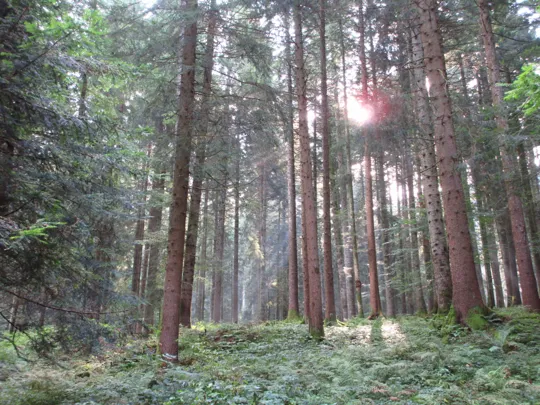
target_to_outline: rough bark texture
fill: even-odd
[[[300,152],[302,179],[302,207],[305,214],[305,234],[309,284],[309,307],[308,322],[310,333],[318,339],[324,335],[320,278],[317,238],[317,219],[313,186],[312,170],[310,152],[307,113],[306,82],[303,45],[301,7],[297,0],[294,9],[295,33],[296,88],[298,101],[299,115],[299,124]]]
[[[288,256],[288,284],[289,294],[288,317],[292,319],[298,317],[300,313],[299,305],[298,286],[298,264],[297,241],[297,223],[296,200],[295,154],[294,152],[293,105],[293,81],[292,66],[293,64],[290,47],[291,41],[289,27],[289,13],[288,10],[285,19],[286,42],[285,47],[287,62],[287,84],[288,88],[287,101],[287,164],[288,186]]]
[[[414,0],[417,9],[426,66],[427,76],[431,85],[431,95],[434,117],[434,127],[436,152],[440,170],[440,176],[445,214],[446,230],[448,235],[449,253],[452,277],[453,291],[453,302],[458,322],[465,322],[470,311],[477,307],[484,308],[476,275],[474,259],[468,225],[468,220],[462,186],[457,166],[458,158],[452,116],[452,109],[447,89],[446,71],[441,39],[436,16],[437,2],[433,0]]]
[[[513,175],[517,173],[517,164],[509,146],[501,138],[500,151],[502,160],[505,186],[508,197],[508,206],[512,229],[512,234],[516,251],[516,256],[521,285],[523,305],[527,306],[536,311],[540,311],[540,299],[535,278],[527,233],[523,206]],[[508,124],[504,109],[503,87],[499,86],[500,81],[500,67],[495,48],[495,41],[492,29],[488,0],[480,0],[477,2],[480,12],[481,34],[483,39],[488,71],[488,77],[490,85],[493,105],[496,109],[496,123],[501,135],[508,134]]]
[[[415,30],[412,35],[414,88],[413,93],[417,110],[418,126],[421,133],[420,149],[419,153],[427,216],[432,262],[435,282],[434,286],[438,310],[444,314],[450,309],[452,297],[452,285],[450,268],[448,247],[445,232],[444,222],[438,180],[438,175],[434,145],[431,114],[429,110],[428,97],[425,80],[424,61],[424,54],[419,33]]]
[[[189,164],[191,149],[193,118],[193,110],[195,91],[195,67],[197,36],[197,20],[192,20],[186,26],[183,33],[183,41],[181,61],[182,66],[180,84],[180,89],[176,135],[175,165],[173,178],[172,201],[170,212],[170,220],[168,244],[168,253],[165,277],[162,325],[162,331],[160,337],[160,351],[167,360],[177,361],[178,357],[179,307],[180,293],[184,256],[185,229],[188,201]],[[187,15],[195,16],[197,7],[197,0],[185,0],[183,7]]]
[[[326,49],[326,0],[319,0],[320,14],[320,55],[321,77],[321,127],[323,166],[323,239],[325,302],[325,319],[328,321],[335,321],[336,319],[332,257],[331,221],[330,180],[330,147],[329,116],[327,82]]]
[[[204,166],[206,158],[207,140],[210,111],[210,100],[212,88],[212,71],[214,63],[214,39],[218,14],[216,8],[215,0],[213,0],[211,6],[209,13],[205,53],[203,62],[204,74],[201,106],[201,110],[198,121],[200,126],[199,139],[199,143],[197,148],[192,187],[185,251],[184,267],[181,290],[180,313],[180,322],[182,326],[190,328],[191,324],[191,307],[193,292],[193,283],[195,268],[199,226],[199,220],[203,181],[205,176],[204,171]]]

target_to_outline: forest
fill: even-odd
[[[0,0],[0,405],[218,404],[317,405],[398,404],[539,405],[540,393],[540,3],[529,0]]]

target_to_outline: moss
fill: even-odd
[[[310,327],[309,330],[309,332],[312,338],[318,341],[322,340],[324,337],[324,328],[320,329],[314,327]]]
[[[479,307],[475,307],[470,310],[469,311],[465,320],[465,324],[472,330],[482,330],[486,329],[489,324],[485,317],[487,309]]]
[[[302,323],[303,321],[303,319],[301,315],[295,310],[290,310],[289,309],[288,314],[286,321],[292,323]]]

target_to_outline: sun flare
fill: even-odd
[[[371,107],[369,105],[361,103],[354,97],[348,97],[348,118],[355,123],[360,126],[365,124],[372,120],[373,116],[373,112]]]

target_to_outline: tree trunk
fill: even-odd
[[[321,90],[321,128],[323,164],[323,232],[325,299],[326,304],[325,309],[325,320],[333,323],[336,319],[336,313],[334,291],[333,269],[332,260],[331,216],[330,185],[330,144],[328,98],[327,86],[326,47],[326,0],[319,0],[320,14],[320,42]]]
[[[207,185],[205,188],[203,215],[203,231],[201,245],[200,258],[198,268],[199,266],[199,272],[197,284],[197,298],[196,317],[198,321],[204,321],[204,315],[206,283],[206,274],[208,266],[207,255],[208,225],[209,188]]]
[[[488,77],[490,85],[493,105],[496,109],[496,123],[501,136],[500,144],[500,150],[502,161],[505,187],[508,197],[508,207],[510,215],[512,234],[516,251],[516,256],[521,285],[523,304],[535,311],[540,311],[540,298],[537,287],[526,228],[524,211],[519,192],[513,177],[517,172],[517,165],[510,147],[502,137],[508,134],[508,124],[504,109],[503,89],[500,85],[500,68],[496,53],[494,37],[491,22],[489,5],[487,0],[478,0],[478,5],[480,13],[480,23],[486,58],[486,63],[488,70]]]
[[[437,2],[433,0],[414,0],[417,9],[427,73],[431,86],[431,97],[433,102],[435,143],[437,158],[439,165],[445,215],[446,229],[448,236],[449,252],[453,289],[453,302],[456,313],[457,320],[465,324],[470,311],[476,308],[484,308],[476,275],[474,259],[472,248],[463,189],[458,169],[458,156],[452,119],[452,109],[447,89],[446,71],[440,33],[436,16]]]
[[[294,9],[295,37],[296,46],[295,50],[296,70],[296,88],[298,100],[299,116],[299,130],[301,167],[302,177],[302,205],[305,221],[305,232],[304,236],[306,247],[308,271],[309,297],[309,305],[308,324],[311,335],[320,339],[324,334],[323,324],[321,290],[317,240],[317,220],[310,153],[307,113],[306,80],[302,31],[302,22],[300,1],[296,0]]]
[[[446,313],[450,309],[452,297],[452,286],[448,247],[446,237],[439,189],[437,165],[434,147],[432,120],[428,103],[428,96],[426,87],[424,65],[424,55],[419,34],[414,32],[412,36],[413,73],[414,81],[413,94],[418,118],[417,122],[421,136],[419,157],[421,166],[422,180],[425,198],[431,254],[434,277],[434,287],[438,310],[442,313]]]
[[[239,308],[238,306],[239,298],[238,294],[239,290],[239,218],[240,196],[240,163],[241,153],[240,138],[238,133],[236,137],[235,148],[236,155],[235,160],[235,178],[234,201],[234,231],[233,254],[233,274],[232,297],[232,323],[238,323],[239,319]]]
[[[380,150],[377,161],[377,165],[379,198],[381,215],[381,240],[383,256],[385,288],[386,310],[386,316],[391,317],[395,317],[396,313],[394,305],[394,294],[392,286],[392,278],[393,278],[391,270],[392,262],[389,229],[390,228],[387,201],[384,160],[384,151]]]
[[[427,311],[425,302],[420,269],[420,265],[419,248],[417,226],[416,209],[414,193],[413,177],[412,158],[408,152],[406,155],[406,172],[408,193],[409,211],[408,215],[411,239],[412,257],[412,268],[413,286],[416,310],[418,313],[426,313]]]
[[[203,62],[204,74],[201,107],[201,111],[198,120],[200,125],[199,142],[197,149],[193,178],[187,234],[185,250],[184,267],[182,282],[180,308],[180,322],[183,327],[191,327],[191,308],[193,292],[193,283],[196,260],[196,254],[198,235],[202,187],[205,175],[204,168],[206,157],[207,142],[210,111],[211,110],[210,101],[212,89],[212,73],[214,62],[214,39],[216,28],[217,18],[216,1],[212,0],[209,15],[205,53]]]
[[[261,322],[266,320],[266,299],[265,301],[266,285],[266,225],[267,209],[266,186],[267,182],[266,175],[266,164],[264,162],[259,165],[259,211],[260,209],[259,218],[259,246],[260,252],[258,274],[258,299],[257,303],[258,305],[257,316],[259,321]]]
[[[287,63],[287,85],[288,89],[287,98],[287,163],[288,185],[288,208],[289,212],[288,219],[288,286],[289,292],[288,315],[288,319],[294,319],[300,316],[298,290],[298,264],[297,241],[297,227],[296,194],[295,162],[294,143],[294,131],[293,126],[294,122],[293,109],[293,79],[292,68],[293,64],[290,47],[291,41],[289,26],[289,20],[290,16],[288,8],[285,18],[285,25],[286,41],[285,48]]]
[[[168,252],[164,288],[164,298],[162,316],[162,330],[160,338],[160,351],[164,358],[173,361],[178,361],[178,346],[180,294],[184,257],[185,229],[188,199],[189,165],[191,150],[193,119],[193,110],[195,91],[195,67],[197,36],[197,23],[196,18],[197,0],[184,0],[183,7],[186,13],[192,20],[187,23],[183,33],[183,43],[181,61],[182,68],[180,82],[180,89],[176,135],[175,165],[174,169],[172,195],[172,203],[170,211],[170,223],[168,243]]]

